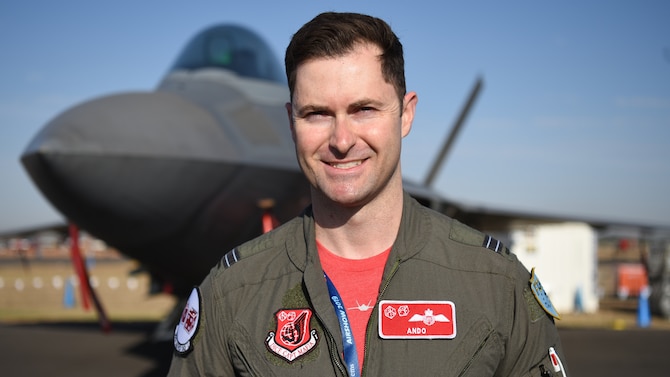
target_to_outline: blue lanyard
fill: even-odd
[[[347,314],[340,296],[332,282],[324,272],[331,301],[333,305],[339,321],[344,347],[344,358],[348,368],[348,373],[350,377],[356,377],[360,376],[357,354],[354,337]]]

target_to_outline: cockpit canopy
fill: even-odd
[[[243,27],[232,25],[218,25],[206,29],[195,35],[182,51],[170,71],[181,70],[194,70],[202,68],[222,68],[232,70],[240,76],[285,83],[286,81],[283,69],[267,44],[255,33]]]

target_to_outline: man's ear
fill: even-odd
[[[294,123],[292,113],[292,104],[288,101],[285,105],[287,112],[289,123],[290,128],[293,141],[295,142],[296,138],[295,133]]]
[[[402,136],[403,138],[408,135],[411,129],[415,113],[417,102],[418,104],[418,95],[414,92],[409,92],[404,96],[403,103],[403,110],[401,122],[402,122],[401,128]]]

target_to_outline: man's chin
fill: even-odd
[[[348,192],[324,192],[320,194],[320,195],[324,201],[331,203],[331,205],[338,206],[345,208],[357,208],[362,206],[369,202],[368,196],[362,194],[357,192],[356,193]]]

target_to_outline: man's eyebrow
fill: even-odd
[[[363,107],[378,107],[382,106],[382,102],[371,98],[363,98],[352,103],[347,107],[350,109],[359,109]]]
[[[327,112],[330,110],[325,106],[324,106],[308,104],[308,105],[303,106],[295,109],[296,114],[299,116],[303,116],[309,113],[312,113],[316,112],[318,113]]]
[[[296,115],[300,117],[304,116],[310,113],[330,113],[332,110],[328,106],[312,104],[308,104],[303,106],[294,108]],[[348,105],[347,108],[350,111],[360,109],[364,107],[381,107],[384,102],[370,98],[363,98]]]

